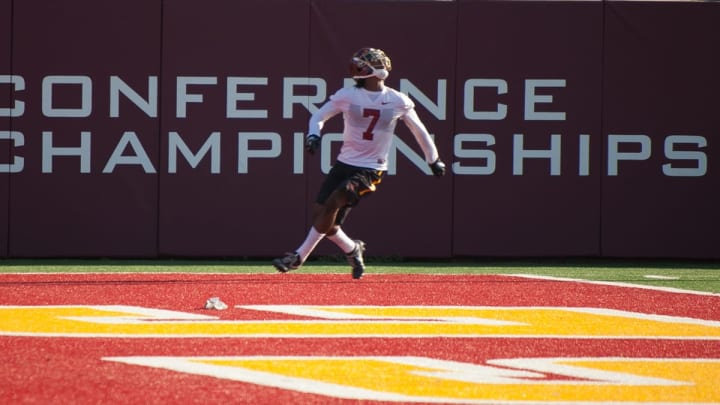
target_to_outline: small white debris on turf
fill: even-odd
[[[212,297],[207,300],[205,304],[205,309],[209,309],[224,310],[228,308],[227,304],[221,301],[219,297]]]

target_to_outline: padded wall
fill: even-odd
[[[0,169],[0,257],[270,257],[298,247],[310,226],[312,202],[338,151],[343,119],[335,117],[324,127],[324,147],[317,156],[307,156],[302,145],[310,114],[338,89],[353,82],[346,77],[350,55],[362,46],[383,48],[394,61],[387,84],[410,95],[450,169],[447,177],[433,178],[410,131],[399,122],[388,174],[376,192],[353,210],[344,227],[350,236],[368,242],[368,255],[417,258],[567,256],[720,258],[719,119],[716,98],[720,91],[719,2],[516,1],[266,0],[146,0],[104,1],[0,0]],[[338,254],[334,244],[323,240],[316,254]]]
[[[284,92],[285,78],[308,77],[308,2],[291,0],[214,1],[202,3],[200,8],[196,0],[165,2],[163,32],[163,103],[161,132],[164,167],[160,175],[160,254],[177,256],[249,256],[278,254],[298,243],[305,231],[306,178],[301,173],[293,174],[296,163],[302,171],[303,150],[294,144],[294,132],[306,132],[307,111],[295,110],[292,117],[283,117],[283,100],[291,95]],[[212,152],[208,152],[195,167],[180,153],[173,173],[169,166],[169,135],[176,132],[193,154],[198,154],[214,133],[219,133],[220,142],[215,147],[220,156],[217,169],[212,168]],[[178,96],[178,87],[182,93],[190,96]],[[184,102],[194,97],[202,100]],[[180,80],[190,84],[180,86]]]
[[[12,0],[0,0],[0,75],[7,79],[0,81],[0,135],[0,161],[0,167],[4,168],[0,172],[0,257],[6,257],[8,253],[9,192],[10,173],[12,164],[11,150],[13,142],[10,138],[11,123],[10,118],[13,107],[13,86],[10,82],[11,66],[11,58],[12,18]]]
[[[504,2],[460,1],[459,17],[455,132],[456,158],[453,221],[455,255],[526,256],[595,255],[599,253],[599,221],[601,130],[602,2]]]
[[[630,257],[720,257],[720,144],[720,115],[717,108],[720,91],[720,56],[719,3],[653,3],[652,7],[644,7],[646,3],[608,2],[606,10],[603,127],[607,135],[622,135],[618,148],[624,154],[614,167],[618,174],[603,176],[602,192],[602,253],[607,256]]]
[[[160,57],[160,1],[132,0],[119,2],[30,0],[14,2],[12,72],[25,78],[26,88],[16,97],[25,102],[25,113],[12,121],[13,129],[24,134],[24,146],[15,149],[16,154],[24,158],[24,171],[13,175],[10,190],[10,255],[16,257],[85,256],[154,257],[157,253],[157,178],[155,174],[159,160],[159,139],[157,119],[128,104],[124,96],[120,96],[119,116],[111,117],[110,76],[117,76],[147,99],[149,75],[159,75]]]

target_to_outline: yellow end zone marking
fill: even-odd
[[[474,403],[510,404],[517,403],[540,403],[544,404],[583,403],[710,403],[720,401],[720,392],[715,385],[720,379],[720,359],[580,358],[541,358],[492,360],[482,365],[420,357],[400,356],[334,357],[259,356],[233,357],[153,357],[135,356],[107,358],[103,360],[172,370],[346,399],[415,402]]]
[[[488,337],[615,338],[696,339],[720,340],[720,322],[688,318],[645,314],[623,311],[591,308],[533,307],[472,307],[378,306],[248,306],[244,308],[260,311],[268,311],[307,316],[308,320],[219,320],[215,317],[190,313],[126,306],[0,306],[0,335],[91,337],[248,337],[332,338],[343,337]]]

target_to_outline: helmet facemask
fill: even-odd
[[[382,50],[373,48],[362,48],[353,55],[350,65],[350,70],[351,74],[354,79],[364,79],[374,77],[383,80],[387,78],[392,68],[391,61],[390,59]]]

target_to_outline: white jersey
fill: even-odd
[[[414,135],[423,152],[428,163],[434,162],[439,156],[435,145],[427,130],[416,114],[412,100],[404,94],[388,87],[379,92],[374,92],[361,88],[352,87],[340,89],[317,111],[310,117],[308,134],[320,135],[325,121],[342,112],[344,120],[343,143],[338,160],[349,165],[379,170],[387,170],[388,166],[387,161],[397,120],[402,119]]]

